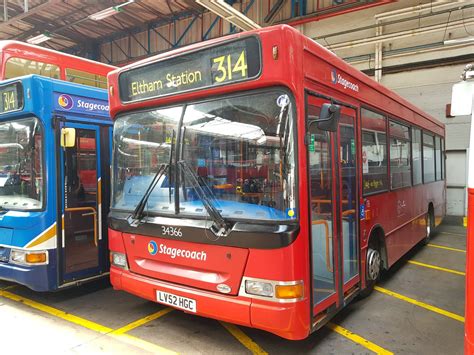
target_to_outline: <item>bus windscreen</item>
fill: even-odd
[[[253,36],[231,42],[163,60],[144,66],[125,71],[119,76],[120,97],[122,102],[134,102],[199,89],[217,86],[252,79],[258,77],[261,71],[261,54],[259,41],[256,37]]]

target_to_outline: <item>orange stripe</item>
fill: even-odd
[[[42,233],[35,239],[26,246],[26,248],[30,248],[38,245],[56,236],[56,223],[54,223],[51,227]]]
[[[98,205],[101,205],[101,199],[102,195],[101,188],[102,184],[101,183],[101,178],[99,178],[98,181],[98,192],[97,197],[98,201]]]

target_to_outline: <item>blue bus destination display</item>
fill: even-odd
[[[21,109],[23,106],[23,88],[21,84],[17,82],[18,83],[14,83],[4,86],[0,86],[0,113],[4,113]]]
[[[254,78],[260,74],[261,64],[260,46],[256,37],[248,37],[243,39],[156,62],[148,65],[123,72],[119,78],[120,99],[124,102],[133,102],[198,89],[216,86]]]

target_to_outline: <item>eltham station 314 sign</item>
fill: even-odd
[[[131,102],[160,97],[183,92],[226,84],[255,78],[260,74],[261,66],[260,44],[255,36],[245,38],[179,56],[166,59],[140,67],[131,69],[122,73],[119,78],[119,89],[122,102]]]

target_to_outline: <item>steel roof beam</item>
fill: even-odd
[[[62,3],[62,1],[60,0],[50,0],[34,7],[25,12],[20,13],[10,18],[6,21],[0,23],[0,30],[25,18],[49,7],[56,4]],[[7,0],[4,0],[4,7],[7,2]],[[9,4],[11,6],[15,4]]]

